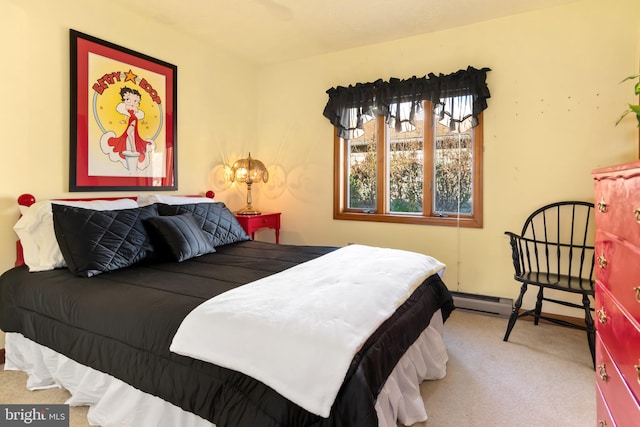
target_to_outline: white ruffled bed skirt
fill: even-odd
[[[5,370],[18,370],[28,373],[27,389],[32,390],[61,387],[69,391],[71,396],[66,403],[72,406],[89,406],[88,421],[91,425],[106,427],[116,426],[145,427],[216,427],[211,422],[184,410],[159,398],[143,392],[111,376],[80,364],[48,348],[38,344],[17,333],[7,333],[5,345],[6,353]],[[442,337],[443,323],[440,310],[434,316],[429,326],[403,356],[389,377],[378,397],[376,407],[380,427],[396,427],[396,420],[405,425],[409,425],[428,419],[418,385],[424,380],[440,379],[445,376],[448,356]]]

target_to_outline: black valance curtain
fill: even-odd
[[[338,130],[338,136],[347,139],[353,139],[363,134],[363,124],[377,115],[385,116],[386,124],[400,132],[412,129],[415,115],[421,109],[423,99],[432,102],[434,106],[434,111],[439,117],[440,121],[454,130],[463,131],[478,124],[478,116],[486,107],[490,93],[486,83],[486,74],[490,68],[476,69],[470,66],[466,69],[447,75],[436,75],[431,73],[427,76],[419,78],[414,76],[408,79],[392,78],[388,81],[378,80],[372,83],[359,83],[345,87],[339,86],[327,90],[329,98],[323,113]]]

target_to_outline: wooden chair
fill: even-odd
[[[519,296],[515,302],[503,341],[507,341],[517,319],[524,316],[533,316],[535,326],[542,319],[559,325],[586,330],[588,343],[595,366],[595,328],[592,316],[591,300],[594,296],[594,242],[595,236],[593,203],[581,201],[561,201],[544,206],[533,212],[525,221],[520,235],[510,232],[504,232],[510,237],[513,265],[515,270],[514,279],[522,283]],[[584,309],[584,325],[542,314],[543,301]],[[539,287],[535,308],[520,312],[523,299],[529,285]],[[582,304],[560,299],[562,294],[556,291],[557,298],[550,298],[544,294],[546,289],[581,295]]]

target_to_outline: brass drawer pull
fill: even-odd
[[[598,264],[601,269],[606,269],[607,263],[607,261],[604,255],[605,254],[601,254],[597,259]]]
[[[640,223],[640,208],[636,209],[635,208],[634,214],[635,218],[638,223]]]
[[[606,213],[607,211],[608,204],[605,201],[603,196],[601,200],[601,201],[597,203],[598,211],[602,213]]]
[[[606,367],[604,363],[599,365],[598,366],[599,375],[601,379],[601,380],[605,382],[607,381],[609,377],[606,371]]]
[[[639,363],[638,365],[634,365],[634,369],[636,370],[637,376],[637,380],[640,385],[640,360],[639,358]]]
[[[598,426],[601,427],[607,427],[607,422],[605,420],[601,420],[598,422]]]
[[[598,319],[600,323],[604,325],[606,323],[608,319],[605,311],[604,308],[600,308],[597,313]]]
[[[640,286],[636,287],[634,289],[636,301],[640,303]]]

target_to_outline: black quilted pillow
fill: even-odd
[[[219,246],[242,241],[250,240],[250,238],[229,209],[222,202],[216,202],[212,203],[200,203],[176,205],[157,204],[158,210],[161,215],[177,215],[187,212],[191,214],[200,228],[208,235],[214,248]]]
[[[67,266],[74,274],[87,277],[129,266],[144,260],[152,256],[154,249],[142,220],[158,215],[156,205],[130,209],[106,211],[98,211],[76,207],[52,204],[53,221],[56,237]]]
[[[150,218],[146,220],[158,233],[164,243],[168,246],[169,250],[175,259],[180,262],[192,258],[205,254],[215,252],[210,240],[198,225],[190,213],[183,213],[183,214],[171,216],[158,216]]]

